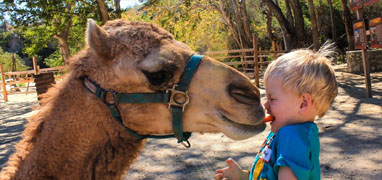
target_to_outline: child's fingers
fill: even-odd
[[[228,164],[231,164],[234,160],[232,158],[228,158],[225,162]]]
[[[236,167],[234,168],[239,167],[240,167],[237,163],[237,162],[230,158],[229,157],[226,161],[226,162],[229,166],[230,167]]]
[[[216,174],[221,173],[223,173],[223,169],[217,169],[216,172]]]
[[[219,173],[215,174],[214,178],[215,180],[219,180],[223,179],[224,176],[223,173]]]

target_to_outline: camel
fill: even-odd
[[[21,140],[16,146],[16,151],[9,159],[7,165],[0,174],[0,180],[13,179],[31,180],[58,179],[120,179],[142,150],[146,139],[135,137],[129,130],[139,135],[167,135],[173,133],[173,119],[171,111],[166,103],[120,103],[116,106],[120,112],[121,123],[116,120],[106,105],[113,104],[113,93],[106,93],[104,101],[97,97],[91,90],[95,85],[103,89],[110,89],[118,93],[147,93],[164,92],[170,87],[179,82],[188,62],[195,53],[185,44],[175,40],[170,33],[153,24],[140,22],[129,22],[122,20],[112,20],[101,27],[89,18],[86,33],[86,46],[70,59],[67,75],[63,80],[53,87],[42,97],[40,109],[29,119]],[[173,97],[177,101],[184,101],[187,96],[187,104],[182,110],[182,124],[183,132],[224,133],[227,137],[237,140],[245,139],[263,131],[265,127],[263,120],[265,113],[260,101],[260,94],[258,88],[252,84],[248,78],[238,71],[207,56],[203,56],[190,82],[186,96]]]

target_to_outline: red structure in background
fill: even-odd
[[[382,17],[378,17],[378,18],[371,19],[369,23],[370,37],[370,44],[372,48],[382,48]]]
[[[365,24],[363,19],[361,19],[353,22],[353,28],[355,40],[355,49],[365,49],[367,48],[366,44],[366,33]]]
[[[364,6],[368,6],[378,2],[380,0],[365,0],[364,5]]]
[[[354,11],[359,9],[362,8],[362,0],[350,0],[350,10]]]

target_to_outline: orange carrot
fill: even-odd
[[[274,120],[274,116],[268,116],[264,118],[264,122],[270,122]]]

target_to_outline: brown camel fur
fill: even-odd
[[[0,179],[40,180],[47,179],[120,179],[143,148],[145,141],[137,139],[127,132],[118,122],[114,120],[103,102],[85,88],[79,78],[86,75],[104,89],[112,89],[120,93],[136,93],[162,91],[173,84],[178,82],[187,62],[194,53],[186,45],[175,40],[171,34],[156,26],[148,23],[134,22],[128,22],[121,20],[110,21],[102,27],[97,26],[93,20],[89,20],[87,31],[87,46],[70,60],[69,73],[59,84],[49,90],[43,98],[42,106],[36,114],[31,117],[23,134],[23,139],[16,145],[16,151],[10,158],[7,165],[0,174]],[[195,74],[189,88],[190,101],[183,114],[183,128],[185,132],[221,132],[233,139],[243,139],[248,138],[262,131],[266,127],[262,121],[264,117],[264,111],[260,103],[259,92],[249,79],[234,69],[205,56]],[[155,103],[119,105],[124,125],[141,134],[172,134],[172,118],[171,113],[166,104]]]

